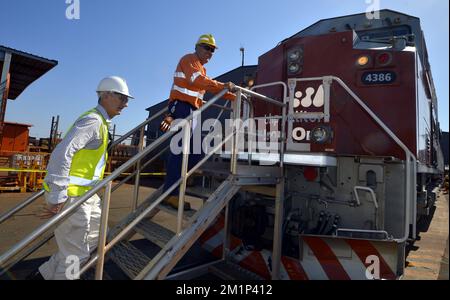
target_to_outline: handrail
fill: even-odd
[[[181,182],[181,179],[180,179],[175,183],[161,195],[147,208],[142,212],[131,222],[116,235],[110,242],[105,245],[105,252],[109,251],[112,247],[116,244],[126,235],[141,221],[154,209],[159,205],[162,200],[168,196]],[[190,170],[187,174],[189,176],[197,170],[203,163],[223,146],[235,133],[234,132],[229,135],[206,156]],[[92,257],[90,261],[86,263],[86,264],[80,271],[81,275],[96,263],[100,255],[97,254]]]
[[[403,243],[408,239],[409,235],[409,221],[411,207],[410,207],[413,196],[411,190],[411,173],[410,171],[411,167],[411,160],[413,161],[413,165],[416,165],[416,159],[404,143],[400,140],[368,106],[338,77],[332,76],[331,75],[331,79],[337,81],[358,103],[376,122],[380,126],[381,126],[386,133],[396,142],[398,146],[402,148],[405,153],[405,165],[406,181],[405,194],[406,198],[405,213],[405,233],[403,237],[399,239],[393,239],[398,243]]]
[[[33,253],[43,245],[53,238],[54,234],[55,233],[51,232],[46,234],[44,234],[42,239],[39,240],[39,242],[26,249],[26,251],[22,251],[21,250],[20,255],[16,255],[12,261],[8,261],[8,265],[3,265],[0,269],[0,276],[1,276],[7,272],[15,265],[25,259],[30,255]]]
[[[15,207],[14,207],[7,212],[0,216],[0,224],[2,223],[13,215],[27,206],[39,198],[43,195],[45,191],[44,190],[40,190],[42,191],[37,192]]]
[[[140,169],[141,171],[145,169],[148,165],[161,156],[170,146],[169,144],[167,147],[166,147],[154,156],[140,167]],[[113,186],[112,191],[113,192],[133,177],[138,171],[137,168],[135,171],[130,174],[125,178],[118,183]]]
[[[95,262],[99,263],[98,260],[102,259],[102,255],[108,251],[126,235],[148,214],[159,205],[159,203],[169,195],[177,186],[181,185],[180,192],[177,220],[177,234],[181,236],[181,222],[183,214],[184,201],[185,185],[186,180],[190,176],[215,153],[235,135],[237,131],[233,129],[233,132],[227,137],[191,169],[187,170],[186,166],[187,162],[187,156],[183,157],[183,162],[185,171],[184,175],[182,171],[182,177],[161,195],[147,208],[136,217],[124,228],[107,244],[103,245],[104,249],[100,251],[89,260],[80,271],[82,273],[86,271],[93,266]],[[186,142],[190,135],[190,123],[195,115],[200,114],[203,110],[207,109],[209,105],[213,105],[213,102],[210,102],[199,111],[193,113],[182,122],[177,124],[178,127],[184,127],[184,136],[183,143],[184,153],[186,153],[189,148],[189,143]],[[241,99],[240,95],[242,91],[238,91],[238,95],[237,102],[239,103]],[[265,96],[256,93],[252,93],[257,97],[261,96],[265,99]],[[269,98],[269,101],[276,101],[274,100]]]
[[[44,195],[45,191],[41,190],[28,198],[19,204],[0,216],[0,224],[2,223],[16,213],[32,203]],[[167,107],[166,107],[154,115],[132,129],[110,144],[108,148],[108,152],[110,150],[125,140],[129,138],[132,134],[160,116],[166,111],[167,111]]]
[[[109,145],[108,150],[112,150],[111,149],[127,139],[134,133],[139,130],[143,127],[147,125],[154,120],[159,117],[165,112],[169,109],[166,106],[165,108],[161,110],[132,129],[123,135],[121,135],[119,139],[115,140]],[[230,108],[223,106],[215,104],[212,105],[215,107],[220,108],[226,110],[230,110]],[[206,102],[205,100],[204,103]]]
[[[5,262],[27,246],[54,225],[58,224],[67,218],[86,201],[103,188],[111,181],[116,178],[139,160],[144,157],[161,144],[173,136],[178,131],[174,130],[171,130],[160,137],[141,152],[137,154],[117,169],[110,175],[96,185],[82,196],[76,201],[60,213],[51,218],[50,220],[39,227],[26,237],[0,256],[0,266],[2,266]],[[216,95],[198,110],[195,113],[201,113],[222,97],[228,92],[228,89],[224,89]],[[193,120],[194,113],[184,119],[187,121]]]
[[[45,232],[53,226],[58,224],[70,216],[84,202],[111,182],[121,174],[152,151],[161,144],[173,136],[179,130],[181,126],[174,126],[173,129],[156,140],[150,145],[129,160],[117,169],[109,176],[95,186],[67,208],[44,224],[39,227],[34,231],[6,252],[0,256],[0,266],[7,262],[8,260],[30,244]],[[225,89],[215,96],[198,110],[193,113],[184,120],[184,126],[190,122],[194,116],[199,114],[211,106],[216,104],[215,103],[229,90]],[[261,99],[281,106],[287,106],[283,103],[281,104],[275,100],[265,96],[240,87],[236,88]],[[143,122],[128,133],[132,134],[162,114],[166,110],[162,110],[157,114]],[[156,202],[160,202],[178,185],[182,183],[179,179],[173,186],[162,195]],[[29,198],[27,202],[31,202],[43,195],[44,190]],[[126,139],[126,135],[112,143],[111,148]],[[194,170],[207,160],[206,158],[196,165]],[[109,243],[103,251],[107,251],[113,246]],[[221,147],[233,135],[231,135],[219,146]],[[154,208],[157,203],[155,203],[149,207],[148,211]],[[214,151],[208,156],[208,158],[220,148],[216,147]],[[124,234],[126,227],[119,235],[120,237]],[[187,172],[185,179],[193,172]],[[110,242],[118,241],[118,237]],[[226,107],[218,106],[224,109]]]
[[[339,232],[360,233],[379,234],[384,234],[386,240],[390,239],[390,237],[388,233],[386,231],[382,230],[366,230],[356,229],[342,228],[338,228],[336,231],[336,236],[339,236]]]
[[[283,87],[283,101],[282,110],[281,123],[280,146],[280,168],[284,168],[285,143],[287,141],[286,136],[286,129],[287,113],[287,109],[289,101],[287,93],[288,88],[286,84],[287,83],[285,83],[281,81],[277,81],[277,82],[262,84],[254,86],[250,89],[255,89],[273,86],[276,85],[282,85]],[[248,158],[249,156],[249,161],[251,161],[251,153],[249,153]]]
[[[414,167],[416,164],[416,159],[414,156],[406,146],[386,125],[344,82],[338,77],[334,76],[324,76],[322,77],[303,78],[297,79],[290,79],[295,82],[304,81],[308,81],[331,80],[335,80],[340,86],[344,88],[347,92],[365,111],[394,141],[405,153],[405,171],[406,175],[405,178],[406,182],[405,187],[405,195],[406,199],[405,212],[405,232],[404,236],[398,239],[393,239],[398,243],[403,243],[408,239],[409,235],[409,221],[411,207],[410,207],[412,198],[413,196],[411,190],[411,159]]]
[[[123,135],[118,139],[113,141],[108,147],[108,151],[127,139],[138,130],[147,125],[154,120],[162,115],[168,108],[166,107],[155,114],[151,117],[147,119]],[[39,198],[44,195],[45,191],[41,190],[31,196],[15,207],[14,207],[4,214],[0,215],[0,224],[2,223],[16,213],[32,203]],[[248,93],[253,94],[258,97],[264,98],[268,98],[268,101],[276,101],[274,100],[246,89],[236,86],[236,88],[241,89]],[[209,101],[203,103],[210,103],[205,109],[211,105],[220,108],[224,110],[231,110],[231,108],[224,106],[218,105],[211,102],[214,98]],[[135,171],[125,182],[134,176],[138,172]],[[115,185],[113,191],[117,189]],[[213,101],[216,102],[217,100]]]
[[[255,92],[251,90],[237,86],[236,85],[236,89],[239,90],[240,90],[245,93],[258,98],[267,102],[281,107],[287,105],[283,102],[281,102],[266,96]],[[264,87],[263,85],[259,86],[256,88]]]
[[[167,111],[167,107],[166,107],[151,117],[147,119],[143,122],[138,125],[125,134],[123,135],[118,139],[113,141],[109,147],[108,146],[108,151],[122,142],[128,138],[134,133],[138,130],[145,126],[152,121],[159,117],[165,112]]]
[[[374,203],[375,211],[375,218],[374,222],[375,226],[375,230],[378,230],[378,211],[379,207],[374,190],[372,188],[364,186],[354,186],[354,193],[358,206],[362,204],[361,203],[359,197],[358,190],[365,191],[370,193],[372,200],[373,205]]]
[[[43,239],[34,245],[32,249],[27,249],[27,253],[21,255],[19,259],[15,259],[15,263],[8,264],[11,266],[4,267],[2,270],[0,268],[0,276],[3,274],[18,262],[25,258],[35,251],[35,250],[39,248],[54,236],[53,231],[47,238]],[[111,191],[112,193],[116,190],[130,179],[136,174],[138,170],[136,170],[124,179],[118,183],[114,185]],[[169,147],[168,146],[154,156],[151,159],[141,166],[141,170],[142,170],[164,153]],[[19,204],[24,207],[33,202],[36,199],[30,199],[33,197],[39,198],[44,193],[44,189],[26,200],[31,202]],[[5,214],[4,220],[2,216],[2,222],[7,219],[12,215],[22,208],[20,208],[15,211],[11,211]]]

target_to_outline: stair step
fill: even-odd
[[[178,214],[178,210],[171,207],[167,205],[161,203],[156,207],[160,210],[175,216],[179,215]],[[183,216],[184,220],[187,220],[191,218],[197,211],[197,210],[192,209],[190,210],[184,211]]]
[[[151,259],[130,243],[126,241],[121,241],[111,249],[109,256],[120,269],[129,276],[132,280],[137,276],[144,267],[148,265]]]
[[[232,262],[225,260],[213,265],[209,267],[209,271],[213,274],[225,280],[265,280],[262,277],[248,270],[243,268],[236,264]]]
[[[227,178],[230,174],[230,166],[229,162],[225,163],[217,162],[207,162],[199,168],[202,172],[202,175],[213,175],[219,177]]]
[[[162,248],[166,245],[169,240],[176,234],[168,229],[156,223],[149,220],[143,220],[135,227],[135,231],[137,232],[155,244]]]
[[[161,194],[163,190],[163,186],[162,185],[159,189],[152,193],[152,195],[144,201],[144,202],[140,204],[136,210],[128,215],[112,228],[109,230],[107,240],[110,241],[116,236],[138,216],[152,204]],[[152,216],[158,212],[157,208],[148,215],[148,217]]]
[[[199,198],[208,199],[215,190],[215,189],[204,188],[200,186],[192,186],[194,187],[189,187],[186,189],[186,193],[187,195]]]
[[[192,215],[189,220],[189,225],[184,229],[179,237],[173,239],[166,245],[162,249],[152,260],[152,265],[148,265],[138,276],[136,279],[142,279],[151,280],[166,277],[191,247],[216,218],[216,217],[230,200],[239,190],[240,186],[234,185],[231,176],[228,177],[230,178],[223,182],[204,204],[204,205],[198,213],[194,211],[186,211],[184,215],[188,217]],[[170,211],[167,206],[160,205],[161,210]],[[175,215],[178,210],[170,209]]]

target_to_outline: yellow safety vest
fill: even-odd
[[[69,185],[67,191],[67,195],[70,197],[78,197],[83,195],[88,191],[103,178],[105,168],[108,155],[107,151],[108,143],[108,124],[104,118],[95,108],[81,115],[79,119],[89,114],[94,113],[101,117],[102,123],[100,130],[100,135],[102,139],[102,144],[96,149],[82,149],[76,152],[73,157],[69,173]],[[48,186],[44,181],[44,189],[49,192],[51,191]]]

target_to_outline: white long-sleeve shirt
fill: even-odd
[[[91,113],[77,120],[61,142],[56,146],[51,155],[47,169],[47,174],[44,180],[48,185],[50,189],[50,193],[46,193],[46,199],[49,204],[57,204],[65,202],[68,198],[67,193],[67,188],[69,184],[69,173],[73,157],[78,150],[85,149],[96,149],[102,145],[102,140],[100,130],[102,122],[98,115]],[[109,128],[111,122],[110,118],[104,108],[100,104],[95,109],[106,119]]]

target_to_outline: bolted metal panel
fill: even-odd
[[[139,223],[135,228],[136,232],[142,235],[147,239],[154,243],[160,247],[164,247],[167,243],[175,234],[175,233],[168,229],[156,223],[149,220],[144,220]]]
[[[119,268],[123,271],[132,279],[134,279],[146,265],[150,262],[150,258],[148,257],[138,249],[130,243],[126,241],[122,241],[112,248],[109,255],[112,260],[116,263]]]

